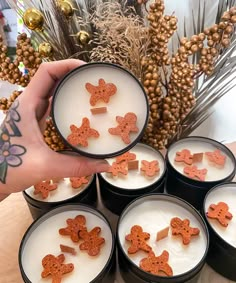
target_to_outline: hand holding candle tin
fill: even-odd
[[[52,105],[52,113],[55,126],[66,144],[70,146],[73,150],[90,157],[103,158],[120,155],[135,145],[141,137],[144,129],[147,124],[149,110],[147,98],[144,89],[136,78],[130,73],[124,69],[118,66],[106,63],[91,63],[79,67],[65,76],[56,89]]]

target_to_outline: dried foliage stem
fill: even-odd
[[[94,47],[91,52],[90,59],[92,61],[102,61],[111,62],[123,66],[132,72],[137,78],[141,79],[142,73],[141,59],[146,53],[148,42],[147,31],[142,20],[139,16],[135,15],[133,10],[130,6],[123,11],[122,6],[118,3],[112,3],[108,2],[100,5],[99,9],[92,15],[91,20],[97,31],[94,35],[92,43],[93,43]]]

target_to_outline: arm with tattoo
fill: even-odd
[[[21,137],[21,133],[17,125],[21,118],[19,113],[17,109],[20,101],[16,100],[11,107],[8,112],[5,119],[2,124],[0,128],[0,181],[5,184],[9,167],[17,167],[21,165],[23,156],[26,152],[26,148],[21,145],[12,143],[12,137],[16,136]]]
[[[50,110],[50,102],[53,89],[61,78],[68,72],[84,63],[81,60],[70,59],[60,61],[41,64],[38,70],[29,84],[13,104],[9,110],[0,128],[0,201],[8,195],[14,192],[22,191],[29,187],[41,181],[54,178],[75,177],[87,176],[99,172],[108,171],[108,165],[105,160],[97,160],[76,155],[69,155],[58,153],[50,149],[44,141],[43,135],[46,125],[46,119]]]

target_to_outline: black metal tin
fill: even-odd
[[[180,283],[185,282],[192,283],[196,283],[200,275],[200,273],[204,265],[208,250],[209,244],[209,235],[207,227],[205,222],[200,213],[192,206],[185,201],[177,197],[169,195],[163,194],[150,194],[138,198],[129,204],[124,210],[119,218],[117,229],[117,240],[118,258],[119,268],[123,279],[125,283]],[[167,212],[168,214],[172,209],[172,205],[176,205],[182,208],[192,215],[196,219],[199,224],[198,228],[202,229],[201,230],[200,235],[204,232],[204,237],[206,244],[203,254],[199,259],[195,266],[183,273],[169,277],[164,276],[157,276],[146,272],[140,269],[138,265],[134,263],[124,250],[122,243],[121,236],[122,232],[122,222],[129,213],[131,211],[136,208],[142,213],[143,209],[142,205],[148,204],[145,206],[148,207],[150,201],[163,201],[168,203]],[[166,240],[164,239],[159,242],[153,243],[152,248],[155,248],[155,244],[158,251],[159,256],[162,252],[164,247],[160,247],[160,242]],[[131,225],[140,225],[137,220],[138,218],[140,221],[140,216],[136,214]],[[184,253],[185,247],[179,256],[175,253],[176,259],[174,262],[179,260],[177,259]],[[144,216],[146,219],[142,221],[148,221],[147,216],[144,211]],[[180,238],[176,239],[176,244],[182,239]],[[145,232],[150,232],[146,229],[141,225]],[[155,209],[158,208],[158,204],[156,204]],[[184,218],[188,218],[186,214]],[[151,225],[147,227],[149,227],[151,231]],[[143,257],[147,257],[146,253]],[[127,234],[131,232],[128,230]],[[171,232],[169,231],[169,238]],[[170,261],[171,253],[170,255],[169,259]],[[177,217],[179,215],[174,215]],[[142,207],[139,207],[140,204]],[[191,241],[189,245],[191,245]],[[191,221],[190,224],[191,227]]]
[[[111,234],[111,250],[109,254],[108,258],[102,270],[89,283],[109,283],[114,282],[115,278],[116,261],[115,240],[114,234],[112,232],[111,227],[108,221],[104,215],[100,212],[92,207],[82,204],[77,205],[71,204],[67,204],[55,208],[43,215],[31,224],[32,225],[28,228],[23,237],[19,249],[18,258],[19,266],[22,278],[24,283],[36,283],[31,281],[30,281],[24,269],[22,257],[24,256],[24,250],[30,238],[33,233],[39,226],[52,217],[64,212],[70,212],[78,211],[78,214],[88,213],[95,216],[100,218],[103,223],[104,221],[106,225]],[[66,259],[64,263],[68,263],[72,262],[72,257],[73,257],[74,265],[79,259],[79,252],[75,256],[71,256],[68,260],[67,257],[68,254],[65,254]],[[41,267],[41,261],[37,263],[37,255],[35,252],[35,256],[30,263],[30,264],[34,265],[34,274],[38,268],[38,263]],[[38,243],[42,250],[45,243]],[[58,247],[58,252],[56,256],[62,253],[60,250],[60,247]],[[99,255],[100,257],[102,252],[102,247]],[[76,282],[80,281],[80,278],[78,278]],[[58,232],[58,237],[64,237],[60,236]],[[91,262],[95,259],[91,258]],[[42,267],[39,276],[41,275]],[[66,225],[66,218],[65,220],[65,227]],[[63,238],[61,242],[63,245]],[[81,272],[85,272],[83,269]],[[62,228],[61,226],[57,228]],[[69,281],[69,276],[67,281]]]
[[[60,82],[55,90],[52,102],[52,116],[55,127],[65,144],[75,152],[88,157],[97,158],[107,158],[120,155],[134,146],[142,137],[148,122],[149,114],[149,103],[144,88],[137,78],[130,72],[122,67],[114,64],[101,62],[93,62],[78,67],[67,74],[64,77]],[[124,74],[130,78],[130,83],[124,78],[118,83],[123,86],[128,83],[129,87],[122,91],[122,95],[124,92],[126,99],[129,95],[131,85],[135,84],[139,90],[143,101],[142,106],[139,106],[139,113],[137,113],[138,122],[140,119],[140,124],[139,131],[133,140],[129,144],[123,143],[122,146],[117,149],[100,153],[96,151],[92,152],[81,146],[77,147],[72,145],[68,142],[66,137],[69,133],[69,129],[70,125],[68,125],[68,134],[63,133],[65,130],[58,124],[57,117],[63,116],[63,120],[66,117],[71,115],[71,106],[65,105],[67,102],[63,103],[64,106],[63,113],[57,114],[57,104],[60,96],[60,92],[69,79],[74,79],[78,74],[78,79],[86,72],[90,72],[87,79],[81,84],[90,82],[95,76],[97,77],[96,84],[98,84],[98,80],[102,78],[106,81],[106,76],[100,68],[104,68],[109,69],[108,73],[116,72]],[[128,111],[125,113],[131,112],[135,113],[134,108],[137,104],[137,100],[135,103],[128,103],[123,100],[120,105],[115,105],[115,111],[119,110],[120,110],[121,114],[124,109],[125,105],[128,105]],[[73,100],[73,105],[81,102],[81,93],[86,87],[80,85],[81,91],[80,93],[80,89],[73,89],[73,96],[76,91],[77,95]],[[99,125],[103,125],[108,119],[111,119],[112,112],[109,107],[109,103],[101,106],[107,106],[109,116],[103,116],[104,120],[100,120]],[[112,124],[108,128],[116,127],[116,117],[121,116],[118,111],[112,119]],[[77,124],[83,118],[77,108],[75,111],[79,116],[79,121],[73,121],[73,124]],[[90,116],[90,118],[94,119],[94,116],[99,119],[102,115],[106,115],[107,113],[98,115],[92,115],[88,113],[86,114]],[[113,79],[112,83],[116,84],[116,75]],[[98,107],[96,106],[90,106],[88,101],[88,112],[89,108]],[[107,135],[108,138],[110,134],[106,131],[103,135]],[[107,147],[102,144],[101,148],[105,150]],[[141,122],[140,116],[144,114],[144,118]],[[68,97],[68,91],[66,91],[66,101]],[[89,101],[89,93],[85,99]],[[65,109],[68,109],[68,115],[66,115]],[[126,80],[124,85],[122,80]],[[139,94],[138,92],[137,92],[136,100]],[[115,139],[114,144],[118,142]],[[109,142],[113,143],[113,140]]]
[[[35,220],[42,215],[47,212],[56,207],[60,205],[67,204],[80,203],[95,206],[97,205],[97,192],[96,179],[96,175],[92,175],[88,184],[86,184],[84,188],[75,195],[72,197],[59,201],[50,201],[50,199],[45,201],[36,199],[27,193],[27,190],[23,191],[23,195],[26,201],[33,219]]]
[[[105,207],[110,210],[113,214],[119,215],[123,210],[131,201],[140,196],[150,193],[162,193],[164,190],[164,184],[165,180],[166,168],[165,161],[161,153],[157,151],[153,148],[147,145],[140,143],[138,143],[134,148],[129,151],[131,152],[135,152],[135,148],[142,148],[146,149],[152,153],[153,151],[154,156],[158,156],[158,160],[162,168],[160,174],[155,182],[150,179],[150,185],[146,186],[138,187],[131,189],[126,188],[117,186],[109,182],[109,178],[105,178],[106,173],[98,174],[99,184],[101,195],[102,201]],[[138,166],[141,167],[141,159]],[[144,178],[146,177],[141,177]]]
[[[206,194],[211,188],[219,184],[230,181],[234,178],[236,170],[236,163],[235,158],[232,152],[225,146],[219,142],[208,138],[195,136],[191,136],[180,140],[172,144],[168,149],[166,156],[167,175],[166,180],[165,188],[167,193],[177,196],[185,200],[191,204],[199,210],[202,208],[203,201]],[[231,171],[226,177],[215,180],[209,181],[204,181],[196,180],[192,179],[181,173],[171,164],[169,157],[169,153],[174,147],[183,145],[183,149],[185,148],[190,149],[185,146],[189,142],[194,142],[198,143],[202,142],[211,145],[216,149],[218,149],[230,159],[233,165],[233,169]],[[223,168],[218,170],[224,170]]]
[[[232,183],[226,183],[218,185],[212,188],[206,195],[204,200],[202,212],[207,224],[209,230],[210,238],[210,242],[209,251],[207,257],[207,262],[214,270],[230,280],[236,281],[236,239],[234,246],[233,243],[223,237],[224,233],[225,233],[231,229],[232,235],[235,235],[236,227],[236,213],[235,204],[234,200],[236,200],[236,182]],[[210,219],[206,217],[206,213],[210,204],[212,204],[212,200],[215,205],[219,202],[225,202],[229,207],[229,212],[233,213],[233,218],[228,223],[228,227],[225,228],[220,225],[217,220]],[[221,195],[217,196],[217,193],[221,193]],[[216,230],[217,226],[219,230]],[[211,195],[213,197],[211,200]],[[230,189],[230,191],[227,190]]]

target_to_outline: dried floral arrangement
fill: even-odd
[[[8,0],[11,7],[17,11],[30,33],[30,38],[25,34],[19,34],[17,44],[16,57],[13,62],[7,55],[7,49],[0,38],[0,79],[25,87],[33,76],[41,62],[73,58],[78,58],[89,62],[94,61],[101,61],[114,63],[122,66],[132,72],[144,86],[150,105],[150,118],[142,141],[158,149],[163,149],[176,139],[187,136],[195,129],[210,115],[209,111],[214,104],[235,85],[234,80],[235,76],[236,60],[234,53],[236,46],[235,26],[236,22],[236,0],[219,0],[214,26],[206,27],[205,20],[207,16],[206,5],[207,0],[203,2],[199,0],[198,11],[193,11],[191,23],[184,22],[184,36],[179,36],[178,31],[178,19],[173,12],[170,16],[165,14],[165,0],[156,0],[150,3],[146,0],[119,1],[89,0],[82,1],[76,0],[53,0],[45,1],[27,0],[22,4],[12,0]],[[62,150],[65,146],[57,134],[49,116],[44,134],[46,143],[54,150]],[[0,98],[0,108],[6,112],[21,91],[16,90],[9,99]],[[20,62],[24,63],[27,73],[20,73],[18,66]],[[186,29],[187,24],[192,24],[194,34],[188,35]]]

